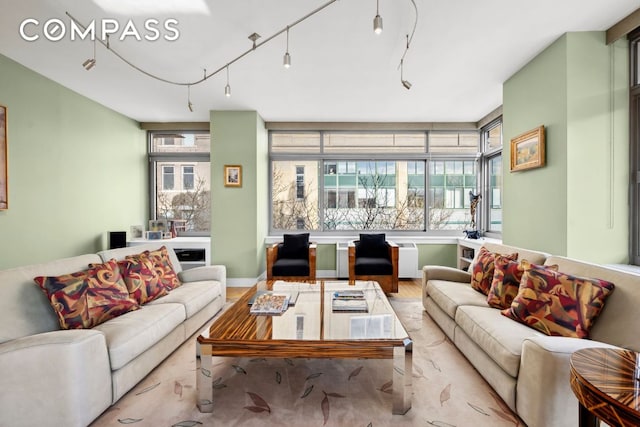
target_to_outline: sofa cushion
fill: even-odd
[[[472,289],[468,283],[445,281],[447,280],[428,280],[426,287],[426,292],[433,300],[449,317],[454,318],[457,308],[462,305],[472,305],[476,306],[487,307],[486,299],[483,295]]]
[[[506,372],[514,378],[518,376],[523,342],[526,338],[544,336],[542,333],[511,320],[501,315],[500,310],[489,307],[467,306],[460,306],[456,313],[455,320],[457,324],[469,337],[475,343],[485,351],[489,357],[493,360]]]
[[[504,309],[509,307],[518,292],[521,279],[524,272],[524,267],[522,262],[517,262],[500,255],[496,255],[494,263],[495,267],[493,278],[487,299],[488,305],[495,308]],[[539,268],[548,268],[557,271],[558,265],[553,265]]]
[[[125,314],[93,328],[105,334],[111,366],[114,371],[121,368],[151,347],[167,335],[184,321],[186,317],[184,305],[180,304],[166,303],[168,304],[147,304],[136,311]]]
[[[308,276],[310,272],[310,267],[308,261],[303,259],[286,259],[282,258],[275,261],[272,266],[272,274],[275,276]]]
[[[381,258],[389,258],[389,252],[385,233],[381,233],[371,234],[359,234],[359,241],[355,241],[356,258],[360,257]]]
[[[190,318],[221,295],[221,282],[208,280],[209,281],[200,281],[185,283],[178,288],[173,290],[167,295],[161,298],[154,300],[149,304],[179,303],[184,306],[187,318]]]
[[[283,234],[283,241],[282,245],[278,247],[278,259],[284,258],[289,259],[301,259],[308,260],[309,254],[308,248],[309,246],[309,233],[301,233],[297,234]]]
[[[151,259],[144,257],[132,257],[118,262],[126,285],[129,293],[138,303],[142,305],[167,294],[168,290],[164,283],[161,281],[156,269]]]
[[[62,329],[70,329],[91,328],[108,320],[139,308],[138,303],[130,296],[122,277],[116,261],[111,260],[103,264],[98,264],[87,270],[56,276],[39,276],[34,278],[37,285],[41,287],[49,299],[52,307],[56,313]]]
[[[543,268],[523,262],[525,269],[521,282],[519,290],[510,307],[502,311],[504,315],[540,331],[548,335],[581,338],[588,338],[590,329],[604,306],[605,300],[614,288],[614,284],[604,280],[576,276]]]
[[[494,265],[495,257],[501,254],[493,252],[482,246],[479,251],[478,255],[473,262],[473,266],[471,282],[471,287],[484,295],[488,295],[492,282],[494,274]],[[518,260],[518,253],[508,254],[502,257],[512,260]]]
[[[169,290],[179,287],[181,283],[174,268],[166,247],[162,246],[160,249],[149,251],[147,250],[139,254],[127,256],[125,259],[137,260],[140,258],[147,258],[151,260],[154,269],[159,278],[161,283]]]
[[[369,257],[356,257],[354,267],[356,275],[389,275],[393,274],[393,266],[391,261],[385,258]]]

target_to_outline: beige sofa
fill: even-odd
[[[549,265],[558,264],[560,272],[612,281],[616,288],[607,301],[591,332],[591,340],[548,336],[499,314],[500,310],[488,306],[484,295],[470,287],[471,275],[465,271],[443,266],[424,266],[423,271],[423,304],[426,311],[504,401],[530,427],[569,427],[578,425],[578,402],[570,388],[569,379],[569,357],[575,350],[588,347],[623,347],[640,352],[640,337],[636,326],[640,324],[640,276],[571,259],[504,245],[486,243],[485,248],[502,254],[519,253],[519,259],[526,259],[532,263]]]
[[[129,255],[160,248],[161,244],[157,243],[106,251],[0,271],[0,315],[4,320],[0,329],[0,376],[2,387],[0,395],[0,426],[86,426],[119,399],[206,322],[221,310],[226,300],[226,271],[224,266],[204,266],[183,271],[172,249],[168,248],[171,261],[183,284],[166,295],[143,306],[139,309],[114,318],[91,329],[61,330],[56,316],[43,292],[32,280],[37,276],[55,276],[87,269],[89,264],[103,262],[113,258],[120,260]]]

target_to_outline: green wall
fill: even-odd
[[[437,265],[453,267],[457,267],[457,244],[417,244],[418,252],[418,267],[419,269],[427,265]]]
[[[106,249],[108,231],[128,231],[131,225],[142,224],[148,217],[146,138],[138,123],[90,100],[0,55],[0,104],[8,107],[8,159],[9,209],[0,213],[0,269],[35,263]]]
[[[316,270],[336,270],[337,267],[336,262],[336,244],[318,244],[316,251]]]
[[[628,61],[626,44],[623,40],[607,48],[604,32],[566,33],[505,82],[503,89],[503,133],[505,144],[503,155],[503,239],[505,243],[601,263],[625,262],[627,258],[628,234],[626,193],[628,188]],[[513,137],[543,124],[546,129],[546,166],[538,169],[509,173],[510,148],[508,143]]]
[[[263,121],[255,111],[212,111],[210,115],[212,147],[211,151],[212,231],[212,264],[226,264],[228,278],[255,279],[264,269],[264,240],[268,231],[268,178],[267,133]],[[242,165],[242,187],[223,187],[224,165]]]

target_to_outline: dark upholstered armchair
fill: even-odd
[[[398,259],[399,249],[397,245],[386,241],[385,234],[360,234],[360,240],[350,242],[348,248],[349,282],[352,283],[356,280],[368,280],[377,281],[385,293],[398,293]]]
[[[267,247],[266,261],[267,263],[267,280],[306,281],[316,281],[316,252],[317,244],[309,242],[309,233],[302,233],[300,234],[284,234],[282,243],[276,243],[271,246]]]

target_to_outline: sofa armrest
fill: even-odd
[[[72,425],[88,425],[112,404],[111,370],[105,337],[101,332],[92,330],[69,330],[48,332],[25,337],[0,344],[0,376],[5,392],[0,400],[0,425],[28,425],[49,426]]]
[[[184,283],[203,281],[218,281],[222,287],[220,288],[223,305],[226,300],[226,266],[222,265],[210,265],[206,266],[197,267],[181,271],[178,275],[179,279]]]
[[[584,339],[559,337],[555,336],[528,338],[524,340],[518,377],[516,394],[517,398],[516,405],[518,413],[525,423],[531,427],[557,425],[578,425],[578,402],[570,386],[570,355],[581,348],[598,347],[617,348],[606,343]]]
[[[425,286],[428,280],[443,280],[456,282],[471,283],[471,274],[467,272],[452,267],[428,265],[423,267],[423,286]]]
[[[223,265],[211,265],[205,266],[197,267],[181,271],[178,275],[179,279],[183,282],[191,282],[198,281],[215,280],[221,282],[222,285],[226,287],[226,267]]]

